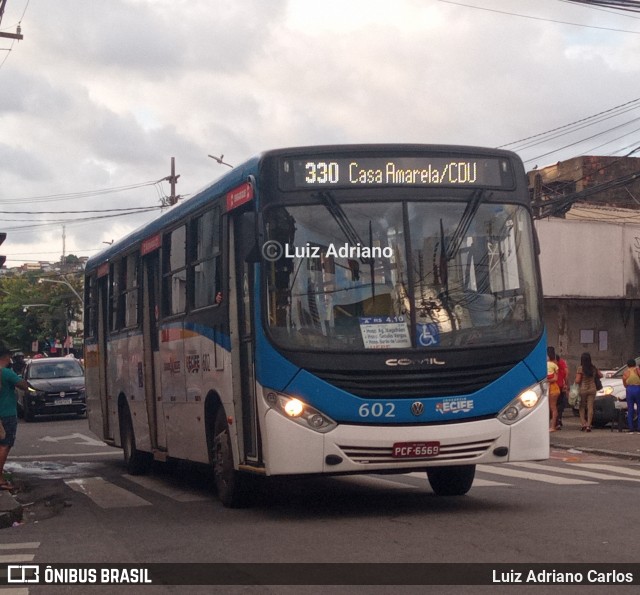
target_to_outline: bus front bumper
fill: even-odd
[[[266,425],[264,456],[267,475],[330,474],[378,472],[382,471],[403,473],[413,469],[421,469],[432,466],[481,464],[544,459],[549,458],[548,407],[538,407],[522,420],[511,425],[505,425],[496,418],[438,425],[406,426],[340,424],[330,432],[320,433],[292,422],[273,410],[266,411],[263,420]]]

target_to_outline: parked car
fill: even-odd
[[[28,382],[29,386],[27,390],[16,389],[16,393],[19,411],[27,422],[33,421],[36,415],[60,413],[74,413],[82,416],[86,410],[86,400],[84,372],[78,361],[68,358],[59,357],[55,358],[32,359],[28,362],[24,371],[23,378]]]
[[[626,415],[626,390],[622,381],[622,377],[627,368],[626,364],[608,376],[602,377],[602,382],[603,388],[596,393],[596,398],[594,404],[594,412],[593,427],[604,427],[608,424],[614,422],[618,419],[618,413],[619,409],[624,409]],[[640,365],[640,356],[638,356],[635,361]]]

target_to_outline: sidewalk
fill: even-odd
[[[22,506],[10,492],[6,491],[0,491],[0,529],[11,527],[14,522],[20,522],[22,518]]]
[[[602,429],[593,428],[591,432],[581,432],[581,425],[579,417],[574,416],[570,409],[566,409],[563,416],[563,430],[550,433],[550,441],[552,447],[564,449],[573,449],[591,453],[615,456],[623,458],[640,460],[640,434],[630,434],[625,431],[620,433],[616,428],[612,431],[609,426]]]

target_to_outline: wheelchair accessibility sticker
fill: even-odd
[[[416,341],[418,346],[423,347],[427,347],[439,345],[440,341],[440,335],[438,325],[435,323],[418,323],[416,330]]]

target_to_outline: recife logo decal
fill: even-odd
[[[474,401],[465,397],[450,397],[452,398],[447,398],[436,404],[436,411],[443,415],[447,414],[468,413],[474,409]]]

